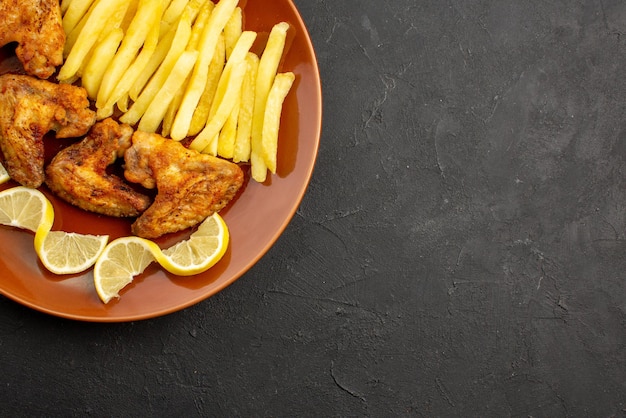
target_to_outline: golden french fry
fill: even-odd
[[[163,117],[180,86],[181,80],[185,80],[189,75],[197,61],[198,55],[198,51],[185,51],[176,62],[172,71],[139,122],[138,129],[145,132],[156,132],[163,119]]]
[[[172,28],[167,34],[160,39],[155,50],[146,66],[134,83],[129,92],[129,95],[132,100],[137,100],[143,89],[159,67],[165,58],[171,47],[176,33],[176,28]]]
[[[127,33],[131,23],[137,13],[138,8],[140,0],[129,0],[127,7],[127,10],[120,23],[120,27]]]
[[[182,101],[184,90],[189,79],[185,79],[176,92],[172,101],[168,107],[166,112],[163,118],[162,125],[162,130],[161,135],[164,137],[169,137],[174,119]]]
[[[214,114],[210,119],[205,127],[195,139],[191,143],[189,147],[199,151],[204,151],[209,146],[208,153],[215,155],[217,152],[217,136],[230,114],[240,94],[243,80],[246,73],[247,65],[244,59],[229,69],[225,69],[223,76],[229,77],[222,95],[218,87],[215,103],[219,103]]]
[[[226,55],[227,59],[230,57],[231,53],[243,31],[243,19],[241,7],[237,7],[226,24],[224,28],[224,33],[226,48]]]
[[[175,35],[170,48],[166,56],[155,73],[127,113],[121,116],[120,120],[124,123],[133,125],[139,121],[166,81],[168,77],[173,71],[176,64],[180,57],[183,53],[191,35],[191,23],[189,15],[184,15],[179,21]]]
[[[174,24],[179,18],[183,12],[190,0],[172,0],[171,2],[165,10],[163,16],[162,21],[170,25]]]
[[[221,0],[215,7],[209,18],[207,25],[203,32],[199,45],[199,58],[192,73],[180,107],[177,114],[172,127],[171,138],[181,140],[187,136],[194,111],[204,90],[208,75],[208,69],[213,57],[220,34],[237,5],[238,0]]]
[[[223,97],[230,79],[230,74],[233,67],[244,61],[247,54],[257,36],[256,32],[246,31],[239,38],[230,58],[226,63],[220,76],[216,88],[212,84],[213,80],[209,78],[205,87],[205,90],[194,112],[188,134],[190,136],[197,134],[208,122],[215,114],[221,101],[215,99]],[[221,49],[219,47],[222,43],[218,43],[218,49],[215,53],[223,56],[225,52],[225,42]],[[217,149],[217,143],[210,141],[212,144],[210,154],[216,155]]]
[[[283,103],[292,86],[296,76],[291,72],[277,74],[269,93],[266,105],[263,124],[262,135],[262,143],[263,157],[268,168],[272,174],[276,172],[278,141],[278,136]]]
[[[127,112],[129,107],[129,97],[128,93],[126,93],[116,102],[118,107],[121,112]]]
[[[221,36],[216,48],[216,51],[208,71],[207,80],[204,91],[194,112],[188,132],[188,136],[196,136],[205,126],[209,117],[212,103],[216,93],[218,84],[224,69],[225,63],[225,46],[224,37]]]
[[[239,38],[228,62],[224,65],[215,61],[224,59],[225,53],[225,37],[222,35],[216,49],[213,62],[212,61],[204,91],[197,105],[193,115],[187,135],[191,136],[195,135],[202,130],[208,121],[214,114],[220,102],[215,100],[215,96],[223,96],[229,77],[223,75],[227,73],[230,74],[231,68],[244,60],[247,53],[252,46],[257,35],[255,32],[247,31],[242,33]],[[217,85],[214,84],[217,77],[219,77]],[[223,71],[218,67],[223,66]]]
[[[255,89],[255,101],[251,137],[251,170],[253,179],[259,182],[264,182],[267,175],[267,166],[265,162],[262,146],[263,124],[267,99],[281,60],[284,49],[287,33],[289,26],[285,21],[274,25],[271,31],[264,51],[260,59]]]
[[[254,105],[255,88],[259,59],[256,54],[249,52],[246,57],[247,66],[247,70],[242,87],[240,108],[238,117],[237,130],[233,159],[234,162],[247,162],[250,158],[250,138]]]
[[[196,19],[193,24],[192,33],[187,49],[192,50],[198,49],[199,42],[211,14],[215,6],[212,1],[206,1],[203,5]]]
[[[59,81],[67,80],[75,76],[81,65],[84,59],[97,41],[100,34],[107,24],[111,16],[121,7],[125,7],[124,0],[101,0],[96,3],[78,36],[64,64],[61,68],[57,77]]]
[[[127,107],[129,92],[135,81],[144,70],[153,53],[158,43],[159,29],[158,25],[163,9],[155,11],[153,15],[150,24],[150,30],[140,51],[135,59],[120,78],[118,82],[109,96],[106,103],[103,108],[98,110],[101,114],[98,118],[103,119],[112,115],[114,104],[121,100],[120,104],[128,110]],[[162,8],[158,4],[157,9]],[[125,99],[127,104],[123,104]],[[123,111],[122,107],[118,107]]]
[[[76,26],[87,12],[94,2],[94,0],[74,0],[68,3],[68,7],[66,12],[63,16],[62,21],[63,28],[66,34],[69,34]]]
[[[108,68],[103,78],[96,102],[96,108],[100,109],[104,107],[115,87],[136,56],[139,50],[144,43],[151,29],[151,24],[154,20],[154,15],[163,13],[160,0],[140,0],[137,8],[137,12],[132,20],[120,47]]]
[[[61,12],[63,16],[67,11],[72,0],[62,0],[61,5]]]
[[[234,155],[234,150],[237,128],[237,122],[240,109],[241,99],[241,92],[236,98],[235,103],[231,112],[219,134],[217,145],[217,155],[227,159],[232,159]]]
[[[101,42],[96,45],[90,58],[82,73],[82,86],[87,90],[89,98],[95,100],[104,74],[109,63],[115,54],[122,40],[124,34],[122,28],[116,28],[110,32]]]

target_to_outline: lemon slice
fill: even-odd
[[[223,219],[216,213],[206,219],[188,239],[180,242],[167,249],[163,250],[153,241],[137,237],[123,237],[110,242],[96,262],[94,269],[94,284],[98,295],[104,303],[108,303],[111,299],[119,297],[119,292],[126,286],[132,282],[134,277],[142,273],[151,262],[156,261],[169,272],[181,276],[187,276],[197,274],[207,270],[218,262],[224,255],[228,246],[229,238],[229,231]]]
[[[82,234],[60,231],[50,231],[41,240],[36,234],[35,243],[35,249],[41,262],[48,270],[56,274],[73,274],[82,272],[93,266],[106,247],[109,237],[106,235],[96,235]]]
[[[22,186],[18,186],[0,192],[0,224],[29,230],[36,233],[39,228],[43,232],[50,229],[53,223],[54,217],[54,211],[51,203],[40,191]]]
[[[207,218],[189,238],[188,240],[182,241],[167,249],[162,250],[163,258],[157,258],[162,267],[171,273],[178,275],[185,276],[197,274],[206,270],[218,262],[223,256],[228,246],[229,236],[229,231],[223,219],[216,212],[212,216]]]
[[[101,236],[80,234],[61,231],[50,231],[54,221],[54,211],[51,203],[44,194],[35,189],[19,186],[0,192],[0,224],[26,229],[35,232],[34,244],[35,250],[41,261],[47,269],[56,274],[72,274],[81,272],[92,266],[104,249],[108,240],[108,236]]]
[[[115,240],[108,244],[104,251],[95,263],[94,272],[94,283],[97,294],[104,303],[108,303],[112,299],[119,296],[119,291],[129,284],[133,281],[134,276],[141,274],[149,264],[156,260],[153,254],[160,253],[160,249],[157,244],[149,240],[137,237],[123,237]]]
[[[4,166],[0,163],[0,184],[2,184],[6,182],[10,179],[10,177]]]

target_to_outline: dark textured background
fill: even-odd
[[[626,4],[621,0],[580,1],[456,0],[296,0],[317,49],[324,89],[324,129],[317,169],[301,208],[278,243],[248,274],[220,294],[185,311],[143,322],[107,325],[72,322],[37,313],[0,297],[0,415],[129,416],[343,416],[622,417],[626,415],[626,79]]]

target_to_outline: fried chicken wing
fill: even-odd
[[[58,84],[24,75],[5,74],[0,77],[0,146],[6,161],[6,167],[12,179],[26,186],[38,187],[44,182],[44,153],[43,136],[50,131],[55,131],[57,139],[83,136],[95,122],[96,118],[95,112],[89,109],[89,103],[85,89],[67,84]]]
[[[17,42],[16,55],[23,65],[26,73],[45,79],[49,78],[63,61],[63,51],[66,36],[62,26],[62,19],[59,0],[0,0],[0,47],[12,42]]]
[[[56,155],[46,169],[46,183],[51,190],[64,200],[85,210],[111,216],[122,217],[138,216],[142,212],[147,209],[150,204],[150,198],[134,190],[118,176],[106,172],[107,167],[115,162],[118,157],[122,157],[131,144],[132,128],[126,124],[121,125],[111,119],[107,119],[94,125],[89,134],[85,139],[62,150]]]
[[[142,184],[146,188],[157,188],[157,194],[153,204],[132,224],[132,233],[145,238],[155,238],[167,233],[176,232],[194,226],[225,206],[233,199],[243,182],[243,173],[239,166],[230,162],[185,148],[182,144],[173,140],[164,138],[157,134],[151,134],[137,131],[132,138],[132,145],[125,153],[126,166],[124,175],[129,181]]]

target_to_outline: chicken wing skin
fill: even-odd
[[[137,216],[150,206],[150,198],[134,190],[118,176],[106,172],[107,167],[115,162],[118,157],[122,157],[131,144],[131,137],[134,131],[130,126],[118,123],[111,119],[107,119],[94,125],[87,137],[81,141],[58,152],[46,169],[46,183],[53,192],[66,201],[85,210],[115,217],[130,217]]]
[[[89,109],[89,103],[85,89],[67,84],[58,84],[24,75],[5,74],[0,77],[0,148],[4,156],[7,170],[12,179],[28,187],[38,187],[44,182],[44,151],[43,136],[50,131],[55,131],[57,139],[83,136],[96,121],[96,113]]]
[[[49,78],[63,61],[63,50],[66,36],[62,26],[62,19],[59,0],[0,0],[0,47],[12,42],[17,42],[18,46],[15,51],[18,58],[22,63],[27,73],[43,79]]]
[[[164,138],[157,134],[152,134],[136,131],[132,138],[132,145],[125,153],[125,176],[129,181],[142,184],[146,188],[157,188],[157,194],[153,204],[132,224],[132,233],[145,238],[156,238],[167,233],[180,231],[195,225],[225,206],[232,200],[243,183],[243,173],[239,166],[233,163],[188,149],[178,142]]]

